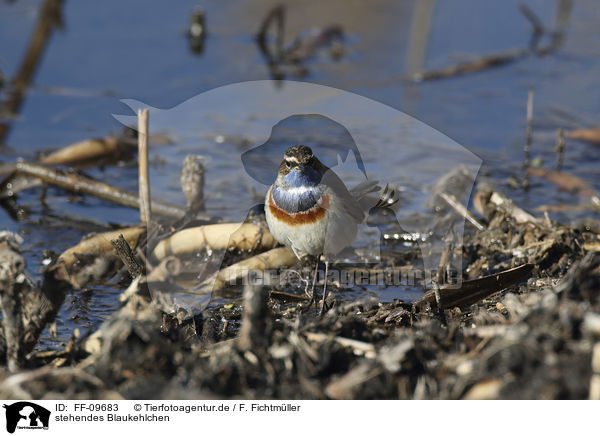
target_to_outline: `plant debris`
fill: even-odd
[[[584,231],[533,217],[487,185],[482,185],[475,196],[481,229],[471,228],[460,245],[453,248],[465,259],[462,282],[442,284],[414,302],[396,300],[387,304],[371,297],[347,302],[330,295],[330,310],[321,318],[314,309],[304,310],[293,288],[279,290],[265,284],[246,285],[242,298],[232,303],[214,303],[191,315],[172,306],[167,294],[149,293],[150,285],[172,282],[187,266],[178,259],[210,248],[238,254],[227,261],[234,270],[257,256],[265,257],[255,267],[293,265],[293,255],[274,247],[269,231],[258,224],[220,224],[165,234],[153,250],[151,272],[140,273],[136,247],[145,241],[143,228],[120,229],[95,239],[103,243],[97,246],[92,238],[60,256],[75,268],[93,250],[95,259],[108,258],[120,262],[110,242],[122,236],[118,255],[126,257],[134,278],[122,296],[123,306],[92,334],[74,338],[64,350],[33,351],[30,344],[21,351],[14,332],[27,330],[31,311],[22,291],[3,285],[3,295],[20,295],[24,310],[10,331],[11,316],[18,310],[3,303],[2,359],[11,371],[26,367],[32,370],[6,376],[0,384],[0,395],[6,398],[196,398],[244,398],[337,399],[400,398],[412,399],[571,398],[598,397],[597,379],[591,364],[600,335],[600,251],[580,248],[598,243],[600,237],[590,228]],[[45,284],[35,292],[48,288],[49,280],[73,286],[74,273],[59,275],[53,273],[64,260],[49,266]],[[7,241],[6,249],[18,254],[18,245]],[[188,232],[200,232],[204,238],[183,237]],[[22,274],[25,267],[23,260],[12,274]],[[88,284],[98,279],[87,273]],[[206,279],[217,283],[219,276]]]

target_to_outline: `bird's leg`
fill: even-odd
[[[319,263],[319,259],[318,256],[316,260],[315,267],[313,277],[311,293],[309,295],[308,290],[309,282],[307,281],[305,289],[305,294],[311,298],[311,301],[314,300],[314,295],[315,285],[317,277]]]
[[[306,310],[308,310],[316,300],[315,299],[315,287],[317,278],[319,262],[319,258],[317,255],[316,261],[311,290],[310,295],[308,292],[308,288],[309,282],[307,281],[305,289],[305,294],[310,298],[307,307],[306,305]]]
[[[324,313],[326,309],[326,304],[327,286],[328,266],[329,262],[325,260],[325,269],[324,288],[323,292],[322,303],[320,313],[321,317]]]

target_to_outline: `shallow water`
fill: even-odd
[[[307,64],[309,75],[285,78],[328,86],[360,95],[356,98],[339,91],[308,98],[300,84],[265,85],[264,94],[241,101],[224,93],[207,105],[198,94],[226,85],[271,77],[252,37],[273,1],[257,1],[148,3],[140,1],[66,1],[63,8],[64,29],[53,34],[19,115],[11,124],[2,160],[11,162],[18,156],[31,160],[39,153],[90,137],[100,137],[122,129],[113,114],[132,115],[120,99],[132,99],[154,108],[180,110],[175,122],[160,123],[159,112],[151,113],[151,130],[173,137],[174,145],[155,145],[151,150],[152,195],[183,204],[179,186],[179,164],[187,153],[207,155],[207,212],[237,220],[246,208],[260,201],[266,187],[244,171],[239,155],[265,142],[271,127],[283,118],[276,108],[264,104],[277,97],[293,111],[332,109],[356,140],[369,177],[402,186],[403,206],[397,214],[409,231],[414,213],[422,211],[428,195],[426,187],[440,175],[462,162],[476,172],[481,157],[480,177],[486,177],[526,209],[535,210],[539,205],[577,204],[579,199],[540,179],[532,178],[530,191],[510,187],[509,178],[523,179],[523,146],[525,139],[525,109],[528,87],[535,88],[533,157],[540,157],[545,168],[555,167],[555,130],[589,127],[598,122],[600,62],[600,7],[595,0],[574,1],[566,22],[564,45],[546,57],[529,56],[499,68],[452,78],[416,84],[402,78],[416,68],[435,68],[484,55],[527,46],[532,28],[517,10],[517,1],[485,3],[476,0],[422,1],[385,1],[287,2],[286,42],[311,27],[340,23],[346,32],[346,54],[340,61],[332,61],[325,50]],[[60,252],[78,242],[85,232],[52,216],[77,216],[125,225],[137,223],[138,213],[94,198],[76,196],[50,187],[45,207],[39,205],[40,189],[21,194],[17,202],[29,208],[29,218],[19,223],[0,210],[0,226],[24,234],[28,268],[35,273],[42,265],[42,249]],[[16,71],[36,19],[39,1],[0,2],[0,70],[9,78]],[[111,286],[100,286],[84,292],[70,293],[57,321],[60,340],[65,340],[75,326],[85,329],[98,324],[116,308],[118,290]],[[564,169],[600,190],[600,147],[567,139]],[[208,34],[202,56],[191,53],[184,33],[190,12],[199,5],[206,11]],[[86,170],[92,176],[132,191],[137,189],[136,167],[109,166]],[[532,0],[525,2],[551,30],[560,1]],[[351,158],[336,169],[351,186],[364,178]],[[550,218],[567,221],[599,216],[589,211],[550,213]],[[386,300],[395,296],[388,290],[373,291]]]

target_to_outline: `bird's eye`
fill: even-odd
[[[291,162],[286,160],[285,163],[287,168],[291,168],[292,167],[292,163]]]

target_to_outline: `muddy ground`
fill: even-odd
[[[454,249],[464,257],[464,280],[500,273],[518,265],[530,266],[509,281],[516,282],[504,290],[487,282],[459,289],[459,298],[442,287],[438,299],[431,293],[413,302],[380,303],[375,297],[346,302],[334,291],[329,301],[332,306],[321,318],[316,309],[302,310],[302,300],[287,299],[266,286],[246,286],[239,304],[214,304],[191,317],[164,313],[164,304],[150,297],[139,276],[129,288],[123,307],[88,337],[74,337],[64,350],[26,350],[11,358],[19,375],[4,374],[0,394],[4,398],[154,399],[175,398],[386,399],[575,399],[598,398],[598,370],[600,327],[600,262],[598,228],[592,223],[575,228],[536,218],[527,222],[515,211],[490,201],[490,192],[482,190],[481,195],[483,231],[468,230],[462,245]],[[18,244],[12,244],[12,254],[18,253]]]

